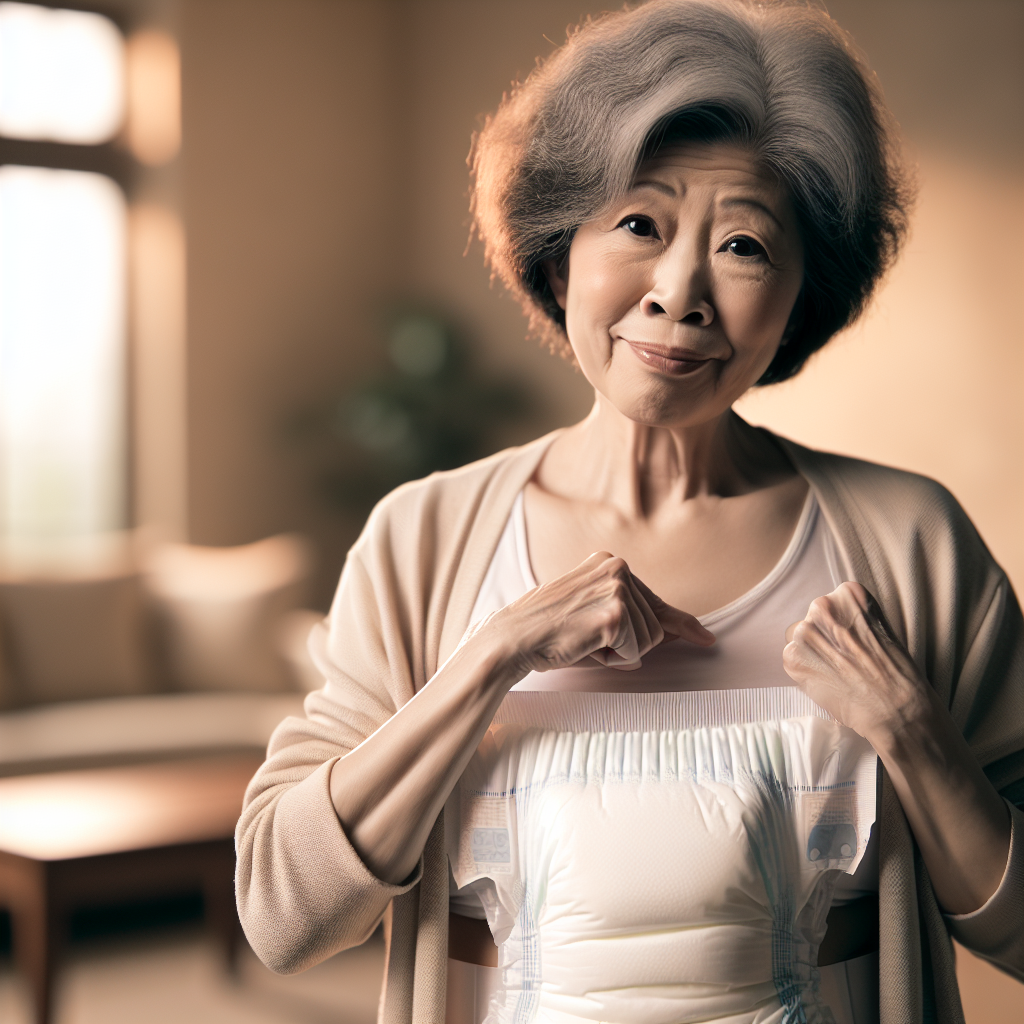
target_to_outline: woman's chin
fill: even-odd
[[[638,424],[654,428],[680,428],[692,427],[715,420],[728,410],[735,399],[724,395],[715,380],[688,378],[667,378],[651,374],[617,374],[594,385],[596,389],[610,406],[622,416]]]

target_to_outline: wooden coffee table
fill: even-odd
[[[134,766],[58,772],[0,779],[0,905],[10,910],[15,959],[34,996],[37,1024],[50,1024],[54,967],[65,941],[70,911],[85,906],[202,891],[207,924],[222,941],[228,967],[233,970],[241,933],[234,905],[234,830],[246,785],[263,759],[256,754],[238,754]]]

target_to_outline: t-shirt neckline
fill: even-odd
[[[765,597],[780,581],[799,559],[811,535],[819,513],[819,507],[813,492],[809,487],[797,524],[786,548],[779,560],[764,578],[743,594],[725,605],[697,618],[706,627],[740,614]],[[530,560],[525,520],[524,488],[517,495],[511,512],[514,531],[517,561],[528,591],[539,585],[534,574]]]

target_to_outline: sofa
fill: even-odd
[[[136,534],[119,534],[57,549],[5,551],[0,562],[0,776],[158,760],[225,752],[262,752],[275,725],[288,714],[300,714],[304,693],[321,684],[304,646],[310,629],[323,614],[302,607],[311,561],[308,545],[297,535],[281,535],[229,549],[147,541]]]

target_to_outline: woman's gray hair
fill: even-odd
[[[905,237],[911,188],[900,161],[897,134],[873,74],[857,54],[849,37],[821,9],[784,0],[654,0],[640,6],[586,21],[505,100],[476,137],[471,155],[474,225],[493,271],[521,302],[534,332],[571,359],[563,316],[542,270],[543,261],[564,259],[576,230],[628,190],[640,161],[668,141],[735,142],[749,148],[762,167],[787,185],[798,218],[805,252],[805,281],[778,354],[759,383],[773,383],[795,375],[810,355],[859,315]]]

